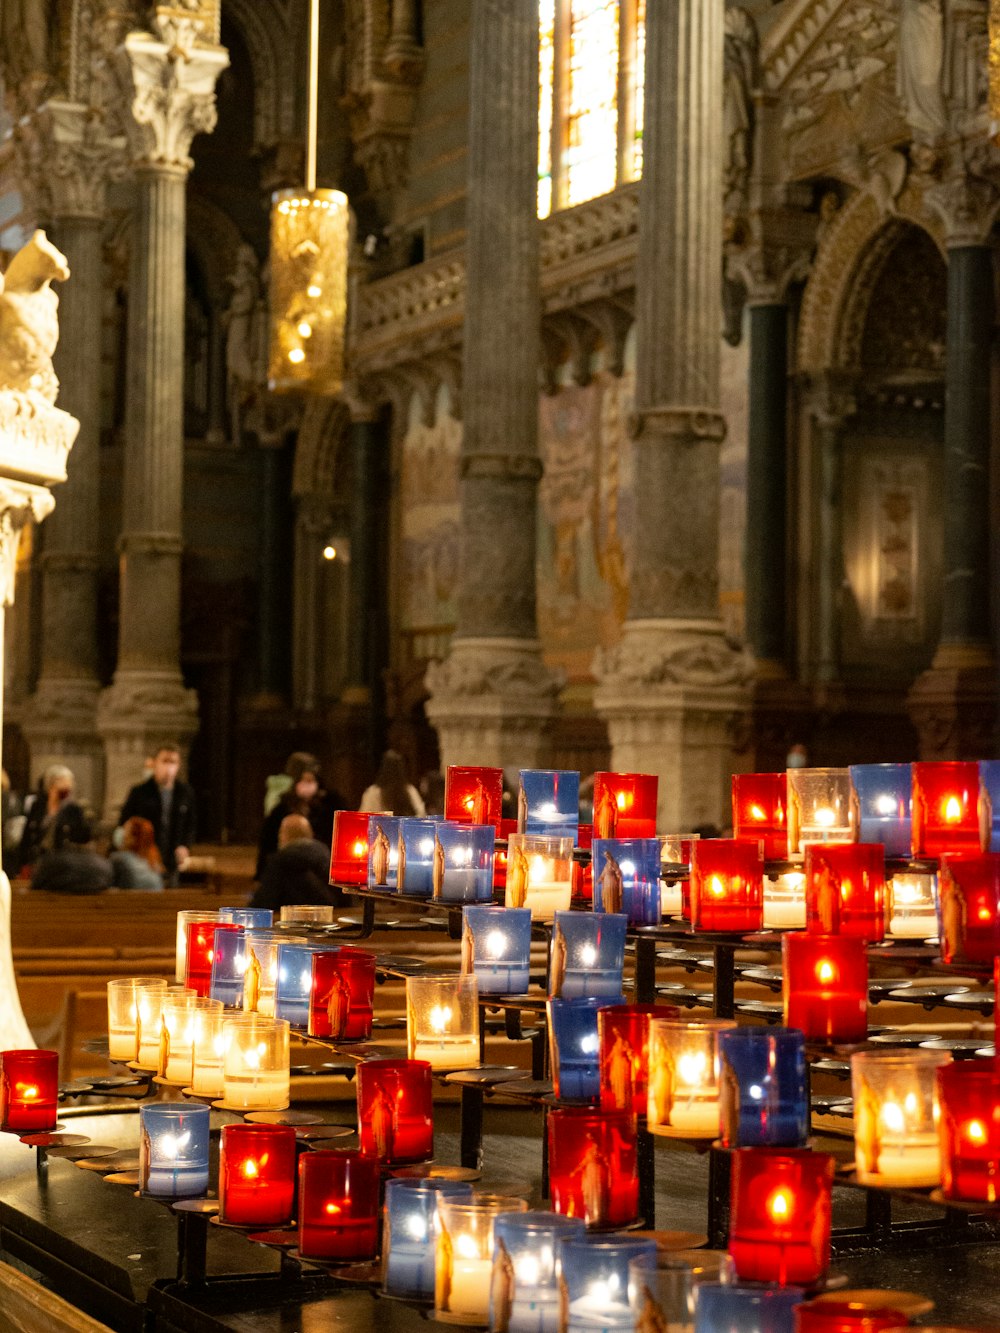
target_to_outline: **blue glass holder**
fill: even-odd
[[[241,1007],[243,1002],[244,980],[246,962],[245,927],[236,930],[216,931],[214,940],[209,991],[210,998],[220,999],[225,1007]]]
[[[312,984],[312,956],[318,949],[328,953],[335,950],[326,944],[282,944],[278,947],[277,973],[275,989],[275,1018],[287,1020],[292,1028],[308,1028],[310,999]]]
[[[516,909],[490,906],[466,906],[463,910],[462,966],[465,971],[474,970],[480,994],[505,995],[523,994],[529,987],[531,928],[531,908]]]
[[[805,1147],[808,1139],[810,1122],[807,1066],[804,1033],[794,1028],[741,1027],[719,1031],[721,1117],[723,1126],[723,1141],[726,1147]]]
[[[559,1239],[557,1250],[568,1306],[567,1333],[634,1333],[635,1323],[629,1303],[629,1264],[631,1260],[648,1256],[651,1262],[658,1248],[654,1239],[628,1239],[623,1236],[590,1236]]]
[[[578,840],[580,773],[575,771],[541,770],[522,770],[520,774],[518,805],[518,833],[573,837],[574,843]]]
[[[804,1300],[804,1291],[791,1287],[748,1286],[735,1284],[701,1283],[696,1286],[695,1333],[795,1333],[795,1307]]]
[[[405,817],[398,820],[398,845],[397,890],[401,895],[428,899],[433,893],[433,874],[435,839],[435,830],[439,821],[428,818]]]
[[[582,1237],[587,1232],[583,1218],[571,1218],[550,1212],[530,1211],[523,1213],[502,1213],[494,1221],[493,1281],[491,1287],[491,1327],[501,1327],[501,1314],[507,1314],[503,1325],[510,1333],[559,1333],[560,1311],[558,1243],[561,1239]]]
[[[628,918],[623,914],[558,911],[554,914],[549,971],[549,995],[559,998],[608,997],[621,995],[623,991],[623,974]]]
[[[384,815],[371,815],[368,822],[368,889],[384,892],[396,892],[398,887],[399,833],[400,818]]]
[[[624,913],[632,925],[655,925],[660,923],[661,903],[660,882],[661,852],[659,839],[595,839],[592,847],[593,891],[593,908],[595,912]]]
[[[625,1002],[621,994],[613,997],[592,997],[572,999],[548,999],[547,1005],[550,1063],[556,1095],[559,1099],[596,1101],[600,1095],[600,1049],[597,1013],[602,1008]]]
[[[888,763],[886,764],[852,765],[849,770],[855,794],[859,819],[858,842],[883,844],[886,856],[910,858],[911,850],[911,812],[912,766],[908,763]]]
[[[461,903],[492,902],[496,829],[492,824],[476,825],[442,821],[436,823],[433,874],[434,898],[439,901]]]
[[[140,1106],[140,1189],[143,1194],[166,1199],[195,1198],[203,1196],[207,1192],[209,1180],[209,1152],[210,1108],[204,1105],[189,1103],[163,1103]]]
[[[981,820],[987,840],[984,850],[994,853],[1000,852],[1000,760],[979,761],[981,796]]]
[[[272,909],[230,907],[219,909],[218,921],[240,925],[248,929],[266,929],[272,927],[274,914]]]
[[[413,1300],[432,1300],[434,1296],[435,1270],[435,1223],[438,1197],[445,1197],[459,1201],[472,1202],[473,1190],[471,1183],[434,1179],[393,1178],[386,1181],[383,1232],[383,1288],[387,1294]]]

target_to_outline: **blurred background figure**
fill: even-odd
[[[339,792],[324,789],[319,761],[315,756],[305,752],[294,752],[285,765],[285,773],[289,780],[288,785],[275,802],[263,822],[259,842],[257,863],[254,878],[260,883],[269,859],[277,852],[279,844],[279,830],[284,819],[291,814],[305,816],[311,829],[311,836],[324,845],[328,859],[332,838],[333,820],[336,810],[346,808],[346,803]]]
[[[806,746],[802,743],[793,743],[789,750],[786,761],[786,768],[790,769],[797,768],[806,768],[809,764],[808,752]]]
[[[342,893],[329,885],[330,846],[315,838],[309,820],[305,815],[294,813],[285,816],[278,829],[278,848],[265,864],[259,885],[248,904],[255,908],[268,908],[276,912],[283,906],[301,904],[325,904],[342,905]]]
[[[364,790],[359,807],[360,812],[385,812],[400,816],[424,816],[425,804],[416,788],[409,782],[405,762],[396,750],[387,750],[383,755],[374,783]]]
[[[153,756],[151,774],[147,780],[132,787],[119,813],[119,829],[123,829],[129,819],[138,816],[150,822],[165,870],[165,882],[169,887],[177,884],[179,871],[187,860],[195,837],[195,796],[193,788],[179,778],[181,757],[179,747],[170,743],[160,744]],[[118,833],[115,840],[117,846],[121,846],[122,834]]]
[[[39,791],[27,814],[17,854],[18,872],[24,877],[30,877],[31,869],[44,853],[54,851],[71,841],[75,846],[87,843],[90,837],[89,820],[83,808],[75,799],[75,776],[66,765],[54,764],[45,769],[41,781]]]
[[[429,770],[421,777],[419,785],[419,791],[425,807],[425,814],[429,816],[443,816],[444,812],[445,780],[444,775],[438,770]]]
[[[41,848],[34,865],[31,883],[32,890],[83,895],[96,894],[104,891],[111,886],[112,870],[109,860],[97,854],[91,842],[91,828],[89,822],[80,810],[80,818],[52,822],[51,846]]]
[[[112,886],[121,889],[155,891],[164,889],[164,867],[151,822],[139,816],[132,816],[122,827],[122,847],[112,852],[109,858],[112,870]]]

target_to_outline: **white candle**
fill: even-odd
[[[895,1143],[882,1148],[878,1155],[878,1169],[876,1173],[859,1172],[858,1177],[863,1183],[902,1186],[914,1188],[938,1185],[941,1179],[940,1147],[935,1135],[913,1135],[912,1143]]]
[[[447,1313],[486,1321],[488,1316],[491,1278],[493,1265],[491,1260],[479,1258],[456,1258],[452,1262],[451,1283]],[[459,1237],[459,1245],[464,1238]]]
[[[587,1333],[595,1333],[598,1329],[606,1333],[634,1333],[635,1323],[632,1313],[627,1307],[608,1303],[589,1297],[582,1297],[570,1303],[569,1310],[568,1333],[573,1333],[577,1330],[587,1330]]]
[[[650,1127],[656,1131],[668,1135],[716,1138],[720,1132],[720,1116],[718,1099],[715,1095],[707,1097],[693,1097],[689,1099],[676,1101],[670,1109],[669,1125]]]
[[[765,890],[763,905],[763,924],[765,929],[800,929],[805,927],[807,914],[805,899],[791,899],[787,898],[769,899]]]
[[[429,1061],[434,1069],[461,1069],[473,1067],[480,1063],[478,1038],[470,1035],[448,1036],[418,1036],[414,1042],[414,1048],[410,1058]]]
[[[482,877],[481,871],[475,868],[462,869],[448,866],[444,871],[442,878],[441,900],[472,902],[476,900],[479,884]]]
[[[225,1077],[223,1098],[228,1106],[242,1110],[284,1109],[289,1104],[289,1078],[287,1071],[283,1076],[276,1072],[260,1075]]]
[[[661,917],[667,916],[680,917],[683,911],[682,896],[682,885],[680,881],[667,882],[661,881],[660,893],[661,901]]]
[[[109,1034],[109,1058],[113,1061],[134,1061],[137,1055],[135,1026],[123,1026],[110,1027]]]
[[[936,914],[931,912],[922,914],[895,915],[890,919],[889,934],[897,938],[928,939],[938,936],[938,926]]]
[[[548,880],[535,882],[531,880],[528,887],[525,904],[531,911],[533,920],[551,921],[555,911],[569,910],[571,899],[571,881]]]

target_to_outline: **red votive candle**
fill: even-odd
[[[369,813],[339,810],[334,815],[329,882],[334,885],[367,886],[369,845],[368,840]]]
[[[593,902],[593,873],[592,862],[588,860],[585,865],[574,861],[573,876],[573,898],[588,902]],[[594,834],[593,824],[580,824],[578,828],[577,847],[588,852],[592,849]]]
[[[805,846],[805,858],[807,929],[813,933],[848,935],[875,942],[884,939],[886,914],[885,855],[882,843],[810,843]]]
[[[495,852],[494,859],[494,889],[505,890],[507,878],[508,854],[506,847],[502,849],[498,847]],[[517,832],[517,819],[501,819],[497,836],[502,840],[508,839],[511,834]]]
[[[0,1051],[0,1130],[21,1133],[39,1132],[53,1129],[57,1121],[58,1084],[58,1052],[41,1049]]]
[[[763,862],[760,842],[739,841],[734,839],[700,839],[692,844],[690,873],[691,919],[694,930],[743,933],[763,929]]]
[[[243,926],[232,923],[223,923],[213,920],[188,922],[185,927],[187,936],[184,984],[202,998],[208,998],[210,994],[212,967],[214,955],[215,931],[232,932],[243,931]]]
[[[651,1017],[680,1019],[680,1011],[675,1005],[611,1005],[598,1011],[598,1026],[600,1046],[600,1094],[602,1111],[627,1111],[638,1116],[646,1116],[648,1097],[649,1025]]]
[[[298,1249],[303,1258],[315,1258],[346,1262],[367,1260],[375,1257],[378,1242],[380,1169],[377,1162],[357,1151],[325,1149],[303,1153],[299,1164]]]
[[[249,1124],[228,1124],[221,1129],[219,1164],[219,1215],[222,1222],[237,1226],[267,1228],[284,1226],[293,1218],[296,1171],[296,1137],[294,1127],[287,1125]]]
[[[801,1029],[808,1041],[831,1043],[863,1042],[867,1035],[868,969],[865,940],[851,936],[786,932],[782,939],[784,1021],[786,1026]]]
[[[947,963],[992,963],[1000,953],[1000,853],[947,855],[942,858],[939,885],[942,958]]]
[[[551,1205],[554,1212],[584,1219],[589,1226],[623,1226],[635,1221],[638,1213],[638,1185],[635,1118],[630,1112],[598,1111],[585,1108],[560,1108],[548,1113],[548,1140]]]
[[[370,1038],[372,1030],[375,975],[375,956],[366,950],[346,946],[335,950],[315,952],[312,957],[312,983],[309,1005],[308,1034],[312,1036],[341,1040],[360,1040]]]
[[[880,1330],[903,1328],[910,1323],[907,1313],[885,1306],[868,1306],[858,1301],[824,1300],[801,1303],[793,1309],[795,1333],[876,1333]]]
[[[357,1069],[357,1096],[360,1146],[363,1153],[389,1167],[424,1161],[433,1156],[432,1065],[427,1061],[403,1059],[364,1060]]]
[[[499,831],[502,816],[503,768],[448,766],[446,770],[444,820],[470,824],[493,824]]]
[[[834,1157],[806,1149],[790,1150],[759,1148],[737,1149],[732,1156],[731,1217],[729,1252],[740,1280],[810,1287],[825,1276],[830,1258],[831,1194],[834,1171]]]
[[[599,772],[594,775],[593,836],[601,839],[655,838],[658,792],[658,779],[657,775]]]
[[[973,1059],[955,1062],[939,1068],[936,1073],[940,1110],[939,1132],[942,1152],[942,1191],[945,1197],[972,1202],[996,1203],[1000,1197],[1000,1061],[993,1059]]]
[[[979,812],[980,780],[978,763],[974,762],[917,762],[912,765],[912,852],[915,857],[936,857],[947,853],[978,852],[981,847]]]
[[[732,776],[732,805],[734,837],[739,840],[763,841],[765,858],[771,860],[786,860],[788,853],[787,811],[787,777],[785,772],[772,773],[737,774]]]

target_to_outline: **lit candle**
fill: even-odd
[[[894,874],[887,884],[890,906],[889,934],[896,938],[910,938],[925,939],[936,937],[938,933],[937,903],[938,899],[938,877],[928,873]]]
[[[163,1198],[198,1198],[207,1191],[209,1178],[209,1135],[210,1109],[206,1106],[190,1103],[158,1103],[140,1106],[139,1174],[141,1192]]]
[[[502,809],[503,772],[502,768],[449,766],[446,770],[444,812],[446,820],[469,824],[499,826]]]
[[[802,1029],[807,1040],[829,1043],[863,1042],[867,1035],[868,970],[865,940],[855,937],[788,932],[783,937],[783,993],[785,1026]]]
[[[762,846],[761,841],[738,841],[734,839],[700,839],[692,848],[691,875],[690,879],[692,924],[695,930],[744,933],[761,929],[763,922],[763,871]]]
[[[428,1061],[434,1069],[464,1069],[479,1066],[480,1059],[478,987],[475,975],[447,975],[435,976],[413,976],[406,978],[408,1058]]]
[[[356,1151],[324,1149],[304,1153],[299,1160],[298,1239],[299,1252],[304,1257],[350,1262],[374,1259],[378,1243],[380,1174],[378,1163]]]
[[[488,902],[492,899],[495,832],[492,825],[474,825],[443,821],[435,823],[435,843],[433,855],[433,883],[435,900],[451,902]]]
[[[735,1027],[719,1032],[722,1140],[726,1147],[769,1146],[803,1147],[808,1137],[810,1121],[807,1068],[803,1033],[787,1028]]]
[[[109,1058],[114,1061],[132,1062],[136,1060],[138,1052],[138,992],[141,987],[151,988],[165,994],[168,985],[165,980],[141,978],[117,978],[107,982],[109,1026]]]
[[[58,1082],[58,1053],[50,1050],[30,1049],[0,1051],[0,1130],[22,1134],[52,1130],[57,1122]]]
[[[941,858],[940,887],[941,949],[943,961],[950,964],[958,962],[991,963],[1000,953],[1000,853],[959,855],[947,854]]]
[[[857,936],[871,943],[884,938],[886,910],[884,867],[884,851],[880,843],[809,844],[805,850],[807,921],[810,930],[820,933]]]
[[[737,1149],[732,1156],[732,1185],[729,1251],[737,1275],[741,1281],[774,1282],[780,1285],[812,1286],[824,1277],[829,1266],[832,1186],[835,1162],[831,1156],[806,1149],[754,1148]]]
[[[368,846],[368,889],[392,892],[398,889],[399,844],[399,819],[385,815],[372,815],[369,819],[367,834]]]
[[[572,1218],[549,1212],[502,1213],[494,1222],[493,1284],[491,1294],[491,1324],[493,1328],[505,1327],[512,1333],[559,1333],[560,1319],[558,1244],[561,1239],[585,1235],[585,1225],[582,1218]]]
[[[636,1120],[632,1111],[592,1111],[585,1108],[561,1108],[548,1112],[549,1177],[552,1206],[557,1213],[583,1218],[590,1227],[626,1226],[635,1221],[638,1213],[638,1184],[636,1142]]]
[[[284,1109],[289,1103],[289,1026],[287,1022],[254,1015],[226,1019],[223,1024],[223,1068],[224,1086],[223,1099],[227,1107],[238,1110]]]
[[[199,920],[188,922],[184,985],[201,997],[208,998],[210,993],[216,935],[227,933],[243,935],[243,927],[233,923]]]
[[[523,1212],[528,1209],[525,1200],[483,1194],[469,1203],[439,1195],[437,1211],[436,1270],[434,1318],[441,1321],[476,1326],[488,1324],[494,1247],[493,1220],[502,1212]]]
[[[335,812],[331,848],[331,859],[329,877],[331,885],[366,886],[368,879],[368,835],[369,813],[339,810]]]
[[[462,972],[473,971],[477,979],[480,994],[506,995],[521,994],[528,990],[530,975],[530,953],[532,913],[530,909],[467,906],[463,908]]]
[[[598,1013],[601,1107],[606,1110],[622,1110],[645,1117],[648,1103],[649,1027],[653,1018],[680,1019],[680,1011],[675,1006],[630,1004],[601,1008]]]
[[[912,852],[915,857],[933,857],[951,853],[977,853],[982,848],[979,807],[980,783],[979,766],[974,762],[950,762],[917,762],[912,765]]]
[[[185,910],[177,912],[176,944],[175,949],[175,981],[180,984],[186,980],[188,928],[191,923],[221,921],[220,911],[200,910]]]
[[[219,1158],[219,1187],[220,1221],[237,1226],[267,1228],[286,1226],[293,1218],[297,1158],[295,1129],[291,1126],[277,1125],[231,1124],[222,1127]]]
[[[592,850],[595,912],[624,913],[632,925],[655,925],[659,923],[661,906],[660,879],[661,853],[658,838],[638,838],[594,839]]]
[[[765,878],[763,884],[763,925],[765,929],[801,929],[805,927],[807,914],[805,890],[805,874],[792,870],[773,878]]]
[[[719,1333],[722,1329],[730,1333],[794,1333],[794,1311],[804,1299],[804,1292],[796,1288],[744,1286],[734,1282],[699,1282],[695,1288],[696,1302],[695,1333]]]
[[[429,898],[433,891],[434,854],[435,846],[435,821],[430,819],[402,818],[399,823],[397,858],[397,881],[399,894],[421,898]]]
[[[951,1060],[949,1053],[909,1050],[904,1052],[878,1051],[855,1052],[851,1057],[854,1113],[854,1132],[856,1167],[859,1181],[864,1184],[921,1187],[939,1185],[941,1177],[941,1159],[938,1132],[939,1108],[936,1086],[936,1071]]]
[[[519,780],[518,819],[517,831],[521,833],[568,837],[575,842],[579,821],[579,791],[580,775],[577,771],[522,770]]]
[[[395,1166],[429,1160],[433,1155],[432,1067],[425,1061],[380,1059],[363,1061],[358,1065],[357,1076],[358,1133],[362,1152],[384,1164]]]
[[[945,1197],[958,1200],[996,1204],[1000,1198],[1000,1116],[996,1110],[1000,1105],[1000,1062],[994,1059],[971,1059],[940,1066],[936,1073],[940,1111],[939,1127],[941,1148],[942,1190]]]
[[[556,1097],[561,1098],[596,1100],[600,1097],[600,1085],[598,1013],[602,1007],[621,1002],[622,996],[567,999],[548,999],[547,1004],[550,1062]]]
[[[611,1333],[633,1333],[635,1324],[629,1302],[629,1263],[638,1258],[654,1259],[657,1252],[655,1240],[589,1235],[584,1237],[564,1237],[558,1241],[558,1259],[562,1268],[567,1333],[581,1333],[599,1329]]]
[[[647,1122],[650,1132],[667,1136],[715,1139],[720,1133],[720,1105],[718,1033],[735,1026],[734,1021],[720,1019],[696,1021],[652,1019],[650,1023],[649,1088]]]
[[[796,1309],[796,1333],[876,1333],[880,1330],[900,1330],[911,1322],[906,1313],[885,1305],[867,1305],[859,1301],[843,1301],[826,1297],[798,1305]]]
[[[309,1006],[308,1035],[335,1040],[367,1040],[372,1033],[376,963],[375,956],[366,949],[344,946],[334,950],[318,949],[312,953],[312,983]]]
[[[739,840],[763,841],[765,859],[784,860],[788,853],[787,810],[787,778],[785,772],[775,773],[738,774],[732,776],[732,804],[734,837]]]
[[[202,1011],[198,1016],[193,1051],[193,1068],[191,1090],[195,1096],[220,1099],[224,1096],[224,1044],[223,1023],[227,1016],[222,1008],[215,1011]]]
[[[549,995],[556,998],[617,997],[623,993],[623,972],[628,918],[623,914],[573,912],[554,913],[551,941],[549,975]]]
[[[573,838],[518,834],[512,834],[508,839],[505,903],[508,908],[530,908],[534,920],[552,920],[554,912],[568,910],[572,896]]]
[[[423,1179],[393,1178],[386,1181],[383,1235],[384,1289],[388,1294],[411,1299],[433,1299],[435,1279],[435,1233],[438,1196],[444,1196],[466,1203],[472,1201],[472,1184],[431,1178]]]
[[[882,843],[887,857],[909,857],[911,852],[911,811],[912,777],[911,765],[906,763],[851,765],[850,774],[855,793],[858,812],[859,837],[863,843]]]
[[[853,789],[848,768],[818,768],[813,769],[789,769],[787,773],[789,799],[788,816],[788,854],[791,859],[801,858],[808,843],[853,842],[856,835]]]

